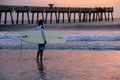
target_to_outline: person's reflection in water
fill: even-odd
[[[37,59],[37,63],[39,72],[39,77],[40,75],[39,80],[47,80],[45,74],[44,68],[43,61],[39,59]]]

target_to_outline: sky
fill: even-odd
[[[116,19],[116,17],[120,18],[120,14],[119,16],[120,12],[120,8],[119,10],[120,6],[120,0],[0,0],[0,5],[19,5],[34,6],[48,6],[48,4],[55,4],[56,7],[114,7],[114,16]]]

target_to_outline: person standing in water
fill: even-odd
[[[45,44],[47,43],[45,35],[44,24],[44,19],[43,21],[42,19],[38,21],[38,24],[35,28],[35,30],[40,30],[41,31],[44,42],[43,44],[41,43],[42,44],[38,44],[38,50],[36,59],[39,59],[39,57],[41,61],[43,57],[43,53],[45,49]]]

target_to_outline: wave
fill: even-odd
[[[94,34],[92,33],[84,33],[68,34],[69,33],[65,34],[66,38],[66,43],[62,44],[47,44],[46,47],[48,49],[75,49],[90,50],[120,50],[120,34],[118,33],[105,34],[99,33]],[[0,49],[21,49],[21,43],[22,43],[22,48],[25,49],[37,49],[37,44],[30,43],[24,42],[21,42],[20,37],[19,38],[19,33],[0,33]]]
[[[63,44],[48,44],[46,45],[46,49],[58,49],[62,50],[67,49],[73,49],[88,50],[120,50],[120,41],[80,41],[78,42],[67,42]],[[38,49],[37,46],[38,48],[38,44],[30,43],[19,40],[13,40],[5,39],[7,40],[3,39],[0,39],[0,49]]]
[[[90,33],[80,33],[78,34],[66,34],[66,37],[68,42],[73,41],[120,41],[120,34],[106,34],[98,33],[100,34],[96,33],[97,34]]]
[[[67,42],[80,41],[120,41],[120,34],[118,33],[110,33],[112,34],[105,33],[107,34],[99,33],[77,33],[75,34],[65,34],[66,40]],[[0,39],[5,39],[16,40],[20,39],[19,34],[20,33],[0,33]]]

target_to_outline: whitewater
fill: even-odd
[[[74,49],[91,50],[120,50],[120,19],[115,19],[114,21],[110,21],[94,22],[90,22],[72,23],[65,23],[55,24],[57,23],[49,24],[45,24],[45,30],[59,31],[60,32],[64,34],[66,38],[66,43],[62,44],[48,44],[46,45],[46,49]],[[36,24],[23,24],[25,25],[20,24],[18,25],[1,25],[0,28],[0,49],[37,49],[38,45],[37,44],[25,42],[20,40],[19,34],[23,32],[28,31],[34,30]]]
[[[77,49],[92,50],[120,50],[120,33],[64,33],[64,34],[66,38],[66,43],[62,44],[48,44],[46,45],[46,49]],[[37,44],[30,43],[26,42],[20,40],[19,33],[15,32],[16,33],[12,32],[11,33],[9,32],[1,32],[0,35],[0,48],[3,49],[22,49],[20,48],[25,49],[37,49]]]

